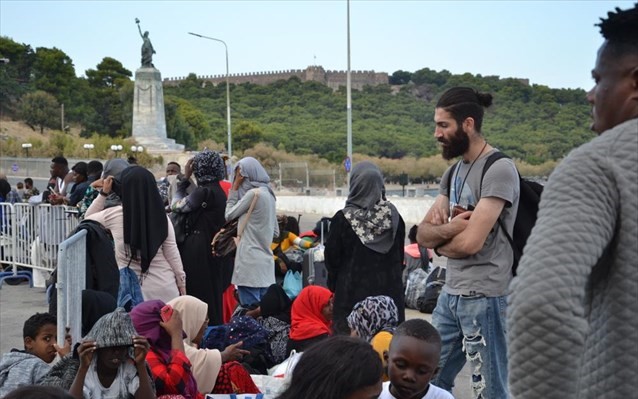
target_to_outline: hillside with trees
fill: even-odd
[[[482,129],[488,141],[529,167],[532,174],[545,174],[573,148],[591,139],[594,135],[589,131],[590,109],[583,90],[554,89],[541,85],[530,85],[522,80],[469,74],[458,75],[424,68],[415,72],[397,71],[392,74],[388,85],[369,87],[352,93],[353,146],[359,157],[383,158],[387,172],[415,169],[418,162],[440,154],[435,140],[433,119],[435,100],[447,89],[454,86],[469,86],[494,94],[494,104],[488,111]],[[74,127],[82,138],[105,141],[130,137],[134,85],[131,73],[116,59],[105,57],[79,78],[71,58],[58,48],[35,48],[0,36],[0,57],[10,61],[0,65],[0,114],[4,120],[21,120],[37,132],[52,130],[66,131],[66,125]],[[302,82],[297,77],[264,86],[246,83],[230,87],[234,151],[241,153],[261,144],[272,148],[272,153],[321,158],[338,165],[346,155],[346,87],[335,91],[317,82]],[[192,149],[204,147],[223,148],[226,138],[226,86],[206,85],[192,74],[177,87],[164,87],[168,136]],[[412,176],[430,180],[440,168],[428,171],[413,170]],[[60,107],[64,104],[64,127],[60,120]]]

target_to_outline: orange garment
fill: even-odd
[[[290,338],[297,341],[308,339],[324,334],[331,334],[331,321],[325,319],[322,313],[322,309],[328,304],[332,297],[332,293],[325,287],[311,285],[304,288],[292,304],[291,315],[291,323]]]

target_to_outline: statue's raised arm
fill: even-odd
[[[139,23],[139,19],[136,18],[136,23],[138,27],[139,32],[143,40],[143,43],[141,51],[141,59],[142,67],[150,67],[150,68],[154,67],[152,60],[153,54],[156,53],[153,47],[149,37],[149,33],[150,32],[146,31],[142,34],[141,28]]]

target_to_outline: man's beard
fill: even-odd
[[[464,132],[462,126],[459,126],[454,134],[450,138],[449,140],[439,139],[439,141],[442,145],[442,155],[444,159],[449,160],[453,159],[464,154],[469,148],[469,139],[468,135]]]

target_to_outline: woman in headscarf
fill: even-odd
[[[361,338],[370,343],[379,356],[384,365],[384,370],[387,370],[384,353],[388,351],[393,335],[394,331],[398,325],[398,313],[397,308],[393,300],[387,296],[382,295],[367,298],[357,303],[347,318],[348,325],[351,331],[350,335]],[[388,376],[384,374],[384,381],[388,381]]]
[[[383,177],[379,167],[368,161],[356,164],[352,169],[349,194],[345,208],[337,212],[332,219],[329,235],[325,245],[325,260],[328,271],[328,287],[334,294],[334,317],[333,328],[336,334],[350,334],[346,319],[356,303],[370,296],[386,295],[393,299],[397,307],[399,323],[405,319],[402,283],[402,268],[404,256],[405,225],[396,208],[385,199]]]
[[[204,395],[200,393],[192,371],[191,363],[185,353],[184,336],[180,311],[172,310],[169,320],[163,321],[161,311],[166,304],[159,300],[150,300],[137,305],[131,310],[130,315],[136,331],[147,339],[150,345],[150,349],[146,355],[146,361],[149,367],[158,398],[164,395],[180,395],[188,399],[204,399]]]
[[[279,236],[275,205],[276,198],[269,184],[270,179],[265,169],[255,158],[245,157],[238,162],[235,169],[235,176],[226,207],[225,216],[228,221],[239,217],[239,227],[249,217],[237,248],[232,283],[236,285],[240,304],[245,307],[257,305],[269,286],[275,283],[275,278],[273,262],[273,255],[270,245],[274,237]],[[255,204],[252,213],[248,217],[248,212],[254,198]]]
[[[126,160],[119,158],[113,158],[115,159],[108,160],[104,166],[103,171],[100,178],[92,182],[85,192],[83,199],[78,204],[78,216],[80,219],[84,219],[86,212],[95,199],[99,196],[99,191],[102,187],[105,178],[112,176],[117,182],[119,180],[121,172],[126,168],[130,166]],[[121,204],[121,200],[113,190],[105,201],[104,209]]]
[[[198,390],[203,394],[216,393],[257,393],[258,390],[252,381],[249,373],[236,361],[250,352],[241,349],[241,343],[230,345],[222,351],[215,349],[197,348],[202,340],[205,330],[208,325],[207,316],[208,312],[206,303],[190,295],[185,295],[174,299],[168,303],[181,315],[183,329],[186,336],[184,340],[185,353],[192,365],[192,371],[198,386]],[[228,379],[236,389],[229,389],[223,385]]]
[[[128,266],[139,280],[144,300],[157,299],[168,301],[185,292],[185,275],[176,242],[173,227],[166,213],[153,176],[149,171],[139,166],[130,166],[121,172],[121,184],[118,188],[114,186],[112,177],[106,178],[99,196],[88,209],[86,219],[95,220],[111,231],[115,245],[116,258],[121,272]],[[105,201],[113,190],[121,198],[122,204],[105,209]]]
[[[210,244],[214,236],[224,224],[225,220],[226,195],[219,183],[225,177],[225,165],[223,160],[217,152],[206,149],[187,162],[184,175],[178,177],[177,192],[171,210],[176,213],[188,213],[187,219],[182,219],[186,224],[186,238],[179,246],[180,253],[184,269],[188,277],[186,288],[188,293],[202,300],[207,304],[209,325],[215,325],[222,324],[223,303],[222,298],[224,290],[228,287],[223,285],[223,275],[224,259],[216,258],[212,256]],[[191,185],[190,180],[193,173],[197,182],[197,188],[188,195],[187,191]]]
[[[288,354],[293,349],[299,352],[303,352],[307,347],[328,337],[331,335],[331,321],[333,317],[333,294],[325,287],[311,285],[304,288],[293,302],[291,312],[291,322],[290,337],[286,350]]]

